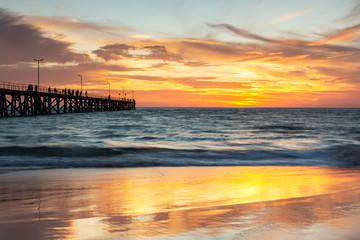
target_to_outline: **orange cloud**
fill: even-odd
[[[44,32],[29,24],[18,22],[19,18],[7,13],[1,12],[3,17],[0,21],[1,26],[11,27],[17,35],[27,36],[26,54],[18,55],[18,49],[23,50],[21,43],[8,40],[7,45],[1,45],[2,49],[8,50],[6,57],[0,57],[0,69],[4,80],[18,82],[20,78],[30,84],[36,82],[37,66],[32,62],[33,54],[38,53],[45,59],[41,67],[41,82],[42,86],[77,89],[80,84],[78,73],[83,75],[83,89],[87,89],[89,96],[109,94],[107,82],[111,82],[111,95],[118,98],[123,88],[129,93],[134,90],[138,106],[214,107],[296,107],[359,106],[358,96],[360,87],[359,47],[340,44],[355,38],[359,32],[359,25],[347,28],[327,36],[318,42],[304,40],[300,38],[271,38],[226,24],[207,24],[212,29],[230,32],[240,39],[236,42],[230,42],[208,39],[182,38],[153,39],[133,38],[123,42],[121,37],[117,42],[111,41],[100,46],[96,44],[91,55],[77,53],[69,42],[57,40],[43,34],[53,25],[60,24],[57,29],[79,30],[122,35],[122,30],[91,23],[83,23],[69,19],[51,19],[52,23],[43,23],[43,19],[37,19],[43,24]],[[4,44],[4,35],[0,35],[0,43]],[[42,40],[43,46],[36,45],[37,40]],[[40,50],[45,46],[51,46],[50,50]],[[329,42],[337,42],[337,45],[330,45]],[[247,42],[241,42],[244,37]],[[286,20],[285,15],[281,20]]]
[[[321,45],[334,42],[343,43],[351,42],[354,41],[359,38],[360,34],[360,24],[357,24],[357,25],[341,30],[327,36],[323,39],[309,45],[313,45],[311,46]]]

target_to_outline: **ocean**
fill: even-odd
[[[72,168],[76,167],[99,168],[146,167],[157,166],[265,166],[319,165],[352,166],[360,165],[360,109],[296,108],[246,108],[242,109],[232,108],[139,108],[134,111],[104,112],[25,117],[0,118],[0,167],[25,168]]]
[[[104,112],[6,118],[0,118],[0,239],[64,239],[77,239],[81,240],[108,239],[290,239],[348,240],[359,239],[360,211],[360,109],[267,109],[247,108],[243,109],[189,108],[140,108],[134,111]]]

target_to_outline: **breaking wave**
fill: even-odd
[[[104,147],[74,146],[36,146],[32,147],[10,146],[0,148],[0,166],[22,166],[61,167],[136,167],[159,166],[231,166],[284,165],[338,165],[355,166],[360,165],[360,145],[350,144],[348,145],[336,145],[325,148],[305,150],[222,150],[222,151],[198,149],[178,149],[147,147],[109,148]]]

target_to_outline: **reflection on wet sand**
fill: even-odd
[[[308,166],[304,167],[193,167],[169,168],[105,169],[85,169],[43,170],[0,174],[0,209],[3,213],[0,217],[0,239],[14,238],[25,239],[30,235],[37,239],[104,239],[112,237],[147,238],[161,239],[182,237],[189,238],[202,238],[215,237],[242,239],[301,239],[305,236],[318,236],[310,239],[325,239],[330,235],[335,239],[349,239],[360,234],[356,227],[360,224],[360,192],[358,188],[360,177],[360,169],[345,169]]]

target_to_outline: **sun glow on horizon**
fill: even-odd
[[[17,13],[1,9],[2,23],[9,31],[5,33],[10,39],[21,36],[28,41],[25,45],[15,41],[4,40],[0,46],[4,51],[4,57],[0,62],[0,69],[5,81],[21,83],[33,83],[36,79],[35,65],[31,61],[35,55],[46,59],[41,64],[41,84],[59,88],[77,88],[79,84],[77,75],[81,73],[84,78],[84,85],[90,94],[108,96],[108,86],[105,82],[111,82],[111,94],[117,96],[124,88],[128,93],[135,90],[138,106],[265,107],[360,107],[360,103],[357,97],[360,93],[360,70],[359,22],[354,21],[359,14],[359,5],[347,1],[347,8],[336,8],[336,1],[329,1],[327,6],[319,4],[313,5],[310,0],[297,4],[287,3],[282,7],[276,4],[278,15],[274,14],[265,19],[263,14],[274,7],[262,1],[254,5],[253,19],[244,18],[249,12],[241,8],[240,15],[233,12],[235,6],[224,4],[229,16],[226,21],[213,14],[212,18],[205,17],[204,13],[214,6],[210,4],[195,15],[190,11],[179,20],[189,27],[186,31],[169,15],[161,25],[154,21],[153,31],[146,27],[148,23],[123,19],[110,12],[108,17],[114,19],[105,21],[100,14],[95,18],[99,21],[92,21],[90,17],[81,12],[81,18],[73,16],[68,10],[70,2],[52,9],[53,15],[34,11],[30,6],[15,7],[8,2],[8,8],[27,9],[27,13],[19,18]],[[248,26],[241,26],[234,20],[234,16],[241,17]],[[304,25],[309,19],[314,19],[314,27]],[[37,7],[45,11],[45,2],[40,1]],[[125,1],[130,11],[137,4]],[[184,3],[184,9],[192,9],[193,3]],[[199,27],[188,23],[189,19],[198,21]],[[157,13],[162,12],[149,6],[149,12]],[[54,14],[60,10],[69,14],[69,16]],[[164,5],[163,11],[169,11],[170,2]],[[152,18],[146,18],[150,22],[158,18],[154,14]],[[170,25],[174,28],[174,32],[166,32]],[[297,32],[288,30],[298,28]],[[142,15],[148,16],[145,10]],[[115,7],[119,3],[112,2]],[[15,31],[18,35],[12,36]]]

